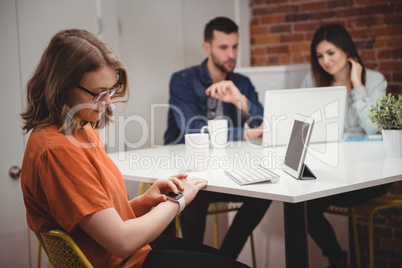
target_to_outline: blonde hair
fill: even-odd
[[[89,122],[82,121],[74,116],[70,116],[69,112],[71,108],[67,106],[66,101],[69,92],[78,86],[85,73],[96,70],[104,66],[109,66],[115,69],[120,81],[123,85],[121,89],[112,97],[112,99],[124,97],[129,91],[127,73],[122,63],[108,45],[103,42],[87,31],[78,29],[61,30],[52,38],[41,59],[36,69],[32,78],[27,82],[27,106],[26,111],[21,114],[24,121],[23,130],[26,132],[36,127],[45,127],[53,125],[58,126],[60,132],[64,132],[68,129],[73,135],[80,128]],[[95,122],[90,122],[93,128],[102,128],[108,125],[112,120],[112,110],[108,107],[101,119]],[[128,102],[128,93],[127,99],[119,101],[124,102]]]

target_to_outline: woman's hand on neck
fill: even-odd
[[[355,88],[356,88],[362,85],[363,85],[361,77],[362,77],[363,66],[362,68],[362,66],[357,60],[349,58],[348,61],[351,65],[350,75],[350,79],[354,89]]]
[[[334,82],[333,80],[334,87],[335,86],[346,86],[348,92],[352,90],[353,88],[353,86],[351,80],[351,70],[349,64],[345,64],[347,65],[337,73],[333,75]]]
[[[358,87],[362,85],[362,81],[361,77],[363,68],[362,67],[357,61],[352,59],[348,59],[348,64],[346,64],[344,68],[334,75],[334,85],[337,86],[346,86],[349,93],[352,89],[353,89]]]

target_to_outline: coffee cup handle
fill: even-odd
[[[208,126],[203,126],[200,131],[201,133],[205,133],[205,130],[208,129]]]

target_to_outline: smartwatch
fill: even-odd
[[[179,204],[179,210],[177,214],[179,214],[185,207],[185,202],[184,198],[183,193],[179,192],[176,194],[172,191],[167,194],[166,195],[168,200],[175,202]]]

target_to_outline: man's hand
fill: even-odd
[[[235,105],[236,102],[240,101],[242,95],[238,88],[236,87],[232,81],[229,81],[226,80],[212,84],[209,88],[206,89],[206,95],[215,98],[222,100],[223,102],[232,103]]]
[[[206,89],[206,95],[220,100],[227,103],[232,103],[237,109],[241,110],[245,117],[248,117],[248,100],[240,91],[232,81],[225,80],[223,81],[212,84],[209,88]]]
[[[246,140],[250,140],[262,138],[263,132],[263,122],[261,125],[255,128],[245,129],[244,128],[244,132],[243,139]]]

